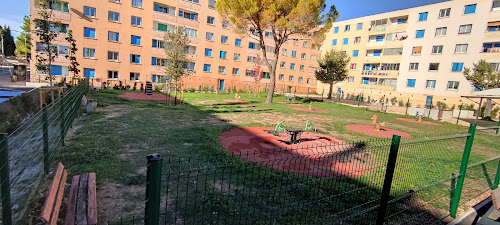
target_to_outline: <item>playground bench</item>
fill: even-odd
[[[73,176],[66,210],[65,225],[84,225],[97,225],[96,191],[96,186],[95,182],[96,178],[96,173],[87,173],[79,175]],[[64,195],[64,191],[68,174],[62,163],[58,163],[57,167],[44,204],[41,215],[41,221],[45,224],[56,225]]]
[[[494,190],[491,190],[491,197],[492,205],[484,215],[483,214],[481,220],[479,220],[477,224],[480,225],[490,225],[496,224],[496,225],[500,224],[500,222],[491,220],[487,218],[494,212],[500,209],[500,188],[498,188]]]

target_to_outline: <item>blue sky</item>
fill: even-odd
[[[335,4],[340,15],[338,21],[350,19],[358,17],[381,13],[391,11],[424,5],[445,1],[446,0],[359,0],[337,1],[327,0],[328,7],[333,4]],[[29,0],[5,0],[0,9],[0,25],[8,25],[15,30],[20,30],[20,26],[22,25],[22,19],[25,15],[29,15]],[[13,31],[13,36],[17,36],[19,34]]]

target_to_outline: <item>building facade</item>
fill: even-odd
[[[61,23],[52,28],[60,34],[53,43],[59,53],[51,69],[57,83],[70,75],[68,71],[68,44],[64,39],[68,30],[72,30],[78,50],[76,57],[80,65],[81,77],[89,77],[94,86],[103,86],[112,87],[119,84],[139,87],[149,81],[159,84],[164,83],[168,78],[164,71],[166,63],[164,35],[178,26],[184,27],[190,39],[190,47],[186,49],[193,61],[187,67],[194,72],[183,80],[187,88],[209,87],[215,89],[245,90],[254,83],[251,70],[257,57],[262,55],[258,42],[247,35],[236,34],[227,22],[221,20],[216,10],[214,0],[158,0],[152,1],[132,0],[77,0],[71,1],[51,0],[52,16]],[[282,46],[276,75],[277,83],[276,91],[304,93],[307,89],[311,93],[316,91],[317,83],[313,73],[317,66],[316,60],[321,56],[321,45],[316,45],[306,41],[290,40]],[[47,72],[39,71],[32,64],[31,82],[47,82]],[[32,27],[36,26],[32,20],[39,18],[36,0],[31,0],[31,9]],[[45,48],[38,41],[36,36],[32,34],[32,52]],[[261,91],[269,82],[268,68],[264,65],[264,78],[261,82]],[[274,42],[271,34],[266,32],[268,50],[274,51],[271,46]],[[36,54],[32,55],[33,62],[36,62]]]
[[[439,3],[336,22],[328,34],[323,46],[323,54],[333,48],[344,52],[352,58],[349,64],[349,76],[347,80],[337,84],[333,91],[357,96],[361,93],[364,97],[378,100],[383,98],[388,99],[396,98],[405,102],[410,99],[414,106],[422,106],[435,105],[437,101],[443,101],[449,105],[465,103],[470,104],[470,101],[464,101],[460,96],[469,95],[476,89],[465,78],[463,74],[464,67],[470,68],[482,58],[491,64],[494,70],[499,71],[500,55],[500,0],[454,0]],[[318,82],[318,93],[329,86]]]

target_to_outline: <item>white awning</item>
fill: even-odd
[[[500,99],[500,88],[494,88],[496,89],[491,89],[477,92],[469,96],[463,96],[461,97],[472,98],[485,98],[496,99]]]

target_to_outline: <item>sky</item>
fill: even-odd
[[[339,17],[337,21],[345,20],[354,18],[386,12],[429,4],[446,1],[447,0],[346,0],[335,1],[333,0],[325,0],[328,6],[327,9],[334,3],[339,13]],[[22,24],[22,18],[27,15],[29,15],[29,0],[5,0],[0,9],[0,26],[9,25],[14,30],[21,30],[20,27]],[[15,37],[19,35],[16,31],[11,33]]]

